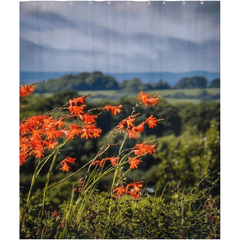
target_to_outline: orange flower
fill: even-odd
[[[127,129],[128,128],[132,126],[134,126],[133,123],[135,120],[136,119],[132,116],[131,116],[127,118],[122,120],[119,125],[118,130],[122,130],[125,126],[123,125],[127,125]]]
[[[62,164],[61,162],[62,168],[60,168],[60,170],[68,172],[70,168],[66,162],[62,162]]]
[[[130,165],[130,169],[138,168],[138,166],[142,161],[141,160],[136,158],[137,157],[132,158],[128,157],[128,161]]]
[[[139,126],[134,127],[135,129],[136,130],[140,132],[143,132],[144,130],[144,126],[145,122],[143,122],[138,125]]]
[[[134,154],[138,156],[148,154],[153,154],[155,151],[154,146],[155,148],[156,144],[154,145],[149,145],[145,143],[140,143],[142,144],[136,144],[133,150],[134,153],[136,153]]]
[[[100,167],[103,167],[105,163],[108,159],[109,158],[105,158],[100,161],[98,160],[94,161],[92,165],[95,166],[93,165],[98,165],[98,163]]]
[[[95,160],[92,164],[93,166],[97,165],[101,163],[99,160]]]
[[[160,120],[158,120],[154,117],[153,116],[152,114],[150,117],[146,119],[147,124],[148,122],[149,128],[153,128],[154,127],[158,125],[156,123]]]
[[[82,127],[82,133],[81,138],[87,137],[85,138],[88,139],[88,137],[92,137],[96,138],[100,136],[100,133],[103,131],[99,128],[95,128],[97,127],[94,125],[86,125]]]
[[[65,124],[59,120],[55,120],[49,116],[42,115],[38,116],[34,116],[26,119],[20,123],[20,154],[21,152],[20,159],[20,166],[22,166],[24,162],[26,162],[27,158],[34,156],[37,158],[43,157],[46,149],[50,150],[54,148],[58,143],[55,139],[62,136],[64,134],[64,130],[59,128]]]
[[[51,139],[56,139],[57,137],[61,137],[62,133],[63,132],[53,129],[49,130],[47,133],[46,131],[47,139],[51,141],[53,140]]]
[[[69,163],[74,164],[76,159],[76,158],[67,157],[63,160]]]
[[[68,172],[70,168],[67,163],[69,163],[74,164],[76,159],[76,158],[67,157],[62,161],[61,162],[62,168],[60,168],[60,170]]]
[[[93,165],[98,165],[98,163],[100,167],[104,166],[105,162],[108,160],[111,162],[112,166],[116,165],[118,163],[119,157],[107,157],[109,158],[105,158],[100,161],[98,160],[94,161],[92,165],[95,166]]]
[[[87,124],[91,124],[95,122],[95,118],[97,118],[97,115],[93,115],[85,114],[83,115],[83,119],[86,125]]]
[[[141,182],[135,182],[128,184],[126,187],[126,193],[130,195],[136,200],[138,200],[140,196],[139,191],[140,193],[140,191],[143,186]]]
[[[134,127],[131,129],[127,129],[127,133],[129,138],[137,138],[140,133],[139,131],[136,131]]]
[[[144,103],[146,107],[148,104],[152,104],[152,106],[155,106],[157,103],[158,98],[156,97],[149,97],[151,96],[147,93],[145,93],[141,91],[140,94],[141,95],[137,98]]]
[[[118,197],[122,197],[125,192],[125,190],[124,186],[121,186],[116,188],[112,191],[117,193],[115,193]]]
[[[81,132],[82,134],[82,129],[77,125],[75,124],[74,124],[70,125],[70,126],[68,134],[68,139],[71,139],[75,136],[80,134]]]
[[[107,105],[102,109],[106,109],[108,111],[112,111],[110,112],[114,115],[116,115],[116,114],[121,112],[122,105],[117,106],[113,106]]]
[[[56,121],[55,124],[56,125],[57,125],[59,129],[66,124],[66,123],[61,120],[63,119],[60,119]]]
[[[20,88],[20,92],[19,93],[20,97],[27,96],[25,95],[30,95],[33,90],[34,92],[34,88],[33,85],[24,85],[26,86],[21,86]]]
[[[119,157],[110,157],[109,156],[108,161],[109,159],[112,165],[113,166],[117,164],[119,159]]]
[[[83,109],[84,109],[86,105],[83,105],[83,104],[85,101],[85,97],[78,97],[80,98],[76,98],[72,100],[69,100],[69,106],[68,108],[70,112],[72,115],[81,116],[81,114],[84,114]]]
[[[137,126],[133,126],[132,128],[127,129],[127,133],[130,139],[131,138],[137,138],[140,133],[143,132],[144,128],[144,122],[142,123]]]
[[[138,193],[141,189],[143,187],[142,182],[133,182],[129,184],[128,184],[126,188],[126,192],[129,192],[129,188],[130,190],[130,191]]]
[[[54,149],[58,142],[54,141],[46,141],[45,143],[48,149],[49,150]]]

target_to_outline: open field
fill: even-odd
[[[173,95],[177,93],[183,93],[187,95],[191,95],[195,96],[199,94],[203,91],[207,91],[210,94],[216,94],[220,93],[220,89],[218,88],[210,88],[212,89],[208,88],[210,89],[175,89],[159,90],[154,90],[150,92],[153,93],[161,93],[159,94],[163,97],[167,95]]]
[[[163,98],[166,96],[174,96],[174,94],[179,93],[183,93],[186,95],[196,96],[200,94],[204,91],[205,91],[210,94],[214,95],[216,94],[220,94],[220,89],[218,88],[211,88],[209,89],[179,89],[159,90],[153,90],[148,92],[151,94],[159,94],[159,96]],[[121,97],[128,97],[129,95],[130,94],[121,91],[113,90],[99,90],[97,91],[78,91],[79,96],[80,95],[85,95],[91,93],[91,96],[88,98],[90,99],[94,102],[98,102],[100,100],[98,99],[103,99],[103,98],[111,100],[118,99]],[[165,98],[168,102],[172,104],[179,103],[190,103],[197,104],[201,102],[201,100],[199,99],[182,98],[178,99],[169,97]],[[54,94],[50,93],[46,93],[41,95],[41,96],[46,97],[50,97]],[[135,93],[130,96],[135,96],[139,95],[139,93]],[[36,93],[37,97],[41,94]]]

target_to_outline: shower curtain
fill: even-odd
[[[220,238],[220,66],[220,1],[172,1],[28,1],[20,2],[20,122],[19,133],[20,199],[19,219],[20,225],[20,238],[91,239],[205,239]]]

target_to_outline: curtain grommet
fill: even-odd
[[[70,2],[69,1],[70,5],[74,3],[71,1]]]
[[[51,1],[50,3],[53,4],[55,2]]]
[[[182,4],[185,4],[185,1],[183,1]]]
[[[163,4],[167,3],[165,2],[167,1],[163,1]]]
[[[92,1],[89,1],[89,4],[92,4]]]
[[[128,0],[127,3],[128,4],[130,4],[130,1]]]
[[[106,3],[111,4],[111,1],[109,1]]]
[[[149,0],[148,4],[149,6],[151,2]]]
[[[199,2],[203,5],[203,1]]]
[[[33,4],[36,4],[36,1],[33,1]]]

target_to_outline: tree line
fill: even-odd
[[[214,88],[220,88],[220,78],[215,79],[208,84],[208,80],[202,76],[186,77],[181,79],[174,87],[170,86],[167,82],[160,80],[156,83],[152,84],[148,83],[144,83],[138,78],[134,78],[130,80],[125,80],[119,83],[114,77],[108,75],[104,75],[102,72],[96,71],[92,73],[85,72],[74,75],[73,74],[65,75],[57,79],[50,79],[46,82],[42,82],[37,85],[35,92],[40,93],[45,93],[49,92],[54,93],[65,90],[83,91],[85,90],[89,91],[100,90],[117,90],[131,92],[148,91],[153,90],[176,89]]]

